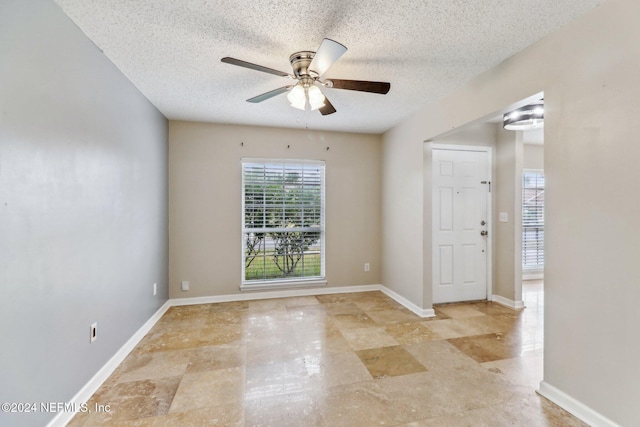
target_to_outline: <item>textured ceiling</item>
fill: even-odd
[[[321,2],[282,0],[265,1],[253,0],[56,0],[70,18],[168,119],[376,133],[384,132],[418,109],[432,102],[603,2],[599,0],[387,0],[328,0]],[[299,50],[316,50],[324,37],[338,41],[350,49],[323,77],[332,78],[391,81],[391,89],[387,96],[327,88],[324,92],[338,111],[334,115],[322,116],[316,111],[303,112],[290,107],[284,94],[255,105],[245,99],[291,83],[288,79],[219,62],[222,57],[229,56],[290,73],[289,55]]]

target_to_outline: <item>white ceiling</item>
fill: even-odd
[[[168,119],[374,133],[384,132],[418,109],[436,100],[596,6],[605,0],[413,0],[327,0],[319,2],[304,0],[209,0],[55,0],[80,28]],[[291,83],[289,79],[221,63],[220,58],[229,56],[290,73],[289,55],[299,50],[315,50],[325,36],[348,46],[348,52],[324,75],[328,78],[391,81],[391,91],[383,95],[325,88],[325,93],[337,110],[335,114],[323,117],[317,112],[303,112],[290,107],[284,94],[255,105],[245,99]]]

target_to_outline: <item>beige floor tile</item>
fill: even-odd
[[[117,382],[122,382],[169,377],[182,376],[185,372],[191,356],[189,350],[174,350],[170,351],[137,354],[133,354],[126,359],[118,368],[119,377]]]
[[[330,320],[339,330],[348,329],[371,327],[379,326],[371,318],[364,313],[358,313],[354,314],[339,314],[330,316]]]
[[[448,341],[464,353],[479,363],[489,362],[504,359],[508,359],[520,356],[523,352],[523,342],[517,337],[509,336],[501,333],[481,335],[449,339]]]
[[[362,350],[357,351],[356,353],[364,365],[372,376],[377,379],[386,377],[406,375],[426,371],[426,368],[410,353],[401,346],[393,346]]]
[[[542,349],[524,353],[521,357],[499,360],[490,362],[482,363],[481,366],[493,372],[504,376],[505,380],[512,384],[517,385],[526,386],[532,389],[537,389],[543,377],[543,366]]]
[[[353,350],[359,350],[398,345],[399,343],[381,327],[368,327],[370,328],[346,329],[341,331],[341,333]]]
[[[452,323],[456,325],[457,329],[466,336],[479,335],[494,333],[501,333],[513,329],[513,320],[507,319],[503,319],[502,317],[486,316],[477,316],[473,317],[456,319],[452,319]]]
[[[226,325],[235,325],[242,324],[245,320],[247,316],[246,312],[237,310],[226,310],[222,311],[212,311],[207,314],[205,321],[205,327],[220,327]]]
[[[463,324],[455,319],[448,318],[446,319],[426,321],[422,322],[423,325],[430,330],[437,336],[441,337],[443,339],[457,338],[467,336],[468,328]]]
[[[250,401],[250,400],[283,396],[293,393],[299,393],[312,390],[315,385],[307,370],[305,359],[301,357],[292,359],[268,362],[247,366],[244,391],[245,401]]]
[[[502,405],[489,406],[467,411],[405,424],[397,427],[508,427],[518,426],[537,427],[587,427],[587,424],[583,423],[552,403],[541,397],[532,395],[521,399],[519,402]]]
[[[287,308],[294,307],[313,305],[319,305],[320,303],[315,296],[304,296],[300,297],[284,298],[283,301],[284,304]]]
[[[419,343],[405,346],[406,350],[412,354],[419,362],[429,370],[445,370],[463,367],[475,366],[477,364],[473,359],[466,355],[448,342],[440,340],[423,343]]]
[[[98,400],[91,400],[88,406],[92,411],[96,403],[107,409],[99,412],[94,412],[88,415],[83,424],[84,426],[101,425],[111,425],[115,422],[133,420],[162,415],[168,412],[181,378],[177,377],[163,378],[152,380],[143,380],[117,383],[104,395]]]
[[[423,321],[423,318],[420,317],[403,308],[401,309],[369,310],[366,312],[377,324],[382,325],[386,325],[390,324],[401,323],[416,322]]]
[[[442,337],[422,323],[420,322],[411,322],[409,323],[397,323],[388,325],[384,327],[385,331],[391,335],[395,340],[401,344],[412,344],[442,339]]]
[[[350,314],[361,314],[365,312],[353,302],[345,301],[347,302],[341,302],[323,303],[322,305],[325,310],[327,314],[331,315]]]
[[[385,296],[377,296],[379,297],[364,298],[352,301],[353,303],[364,311],[377,310],[388,310],[405,309],[402,305],[390,298]]]
[[[210,312],[229,311],[244,311],[248,310],[249,306],[249,301],[232,301],[230,302],[224,302],[220,303],[210,304]]]
[[[352,352],[353,350],[340,331],[332,327],[323,327],[313,330],[297,330],[295,334],[298,347],[297,348],[300,353],[306,355],[312,355],[336,353],[347,352]]]
[[[286,427],[325,426],[320,408],[324,398],[317,397],[317,393],[292,393],[275,397],[267,397],[257,398],[246,402],[244,412],[245,426],[258,427],[263,426]]]
[[[69,426],[281,426],[483,426],[584,426],[576,418],[534,393],[542,375],[544,301],[541,285],[522,289],[527,308],[518,312],[487,301],[436,306],[434,318],[419,318],[382,293],[370,292],[172,307],[92,397],[87,404],[110,405],[111,412],[78,414]]]
[[[377,382],[386,394],[393,397],[394,404],[403,405],[408,409],[414,418],[405,422],[464,412],[472,409],[509,403],[524,391],[510,385],[499,376],[475,365],[468,367],[445,370],[436,370],[404,376],[383,378]]]
[[[353,298],[353,294],[343,293],[339,293],[337,294],[317,295],[316,297],[319,302],[323,304],[334,303],[341,303],[350,302]]]
[[[339,427],[395,425],[405,420],[403,413],[405,408],[399,405],[394,405],[393,403],[376,382],[372,381],[333,387],[328,393],[324,402],[321,407],[321,415],[326,426]]]
[[[169,321],[184,320],[190,318],[196,318],[208,314],[211,308],[211,304],[199,304],[195,305],[178,306],[170,307],[164,315],[162,320]]]
[[[517,317],[521,312],[521,310],[515,310],[501,305],[496,303],[485,301],[480,302],[472,303],[471,302],[470,307],[487,315],[497,316],[501,316]]]
[[[232,404],[242,402],[244,394],[244,373],[242,368],[233,368],[200,372],[184,375],[175,394],[169,410],[170,413],[179,413],[195,409],[203,408],[223,404]]]
[[[178,413],[168,414],[160,416],[140,418],[141,419],[109,423],[113,427],[174,427],[179,426],[202,427],[212,426],[221,427],[240,427],[244,426],[244,409],[242,405],[238,404],[226,404]]]
[[[271,314],[276,313],[286,313],[286,307],[284,299],[261,299],[257,300],[249,301],[249,306],[248,310],[253,313],[262,313],[267,312]]]
[[[312,380],[321,387],[326,388],[337,386],[372,380],[373,378],[358,356],[352,352],[345,352],[341,353],[332,353],[321,356],[306,356],[305,358],[307,369]]]
[[[186,369],[186,373],[190,374],[198,372],[239,367],[243,366],[246,362],[245,348],[239,346],[213,346],[209,347],[202,347],[191,350],[188,355],[190,355]]]
[[[450,317],[455,319],[471,317],[480,316],[486,315],[481,311],[478,310],[471,305],[467,304],[453,304],[451,305],[441,305],[437,307],[441,312]]]
[[[143,339],[136,349],[136,353],[143,353],[176,350],[227,344],[240,344],[243,339],[242,327],[239,325],[226,325],[223,327],[204,327],[195,329],[181,330],[164,330],[155,332],[153,331]]]

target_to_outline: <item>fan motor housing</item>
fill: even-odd
[[[308,68],[316,53],[312,51],[301,51],[295,53],[290,56],[290,62],[293,69],[294,75],[299,78],[312,77]]]

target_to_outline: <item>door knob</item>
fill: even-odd
[[[483,236],[487,236],[488,235],[488,231],[484,230],[483,230],[479,233]]]

